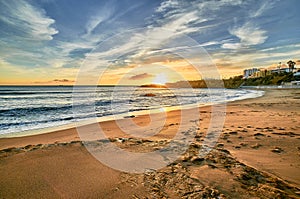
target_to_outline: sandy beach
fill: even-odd
[[[111,168],[101,163],[92,156],[82,144],[86,141],[101,144],[101,139],[92,139],[101,125],[103,131],[113,144],[126,150],[141,152],[163,148],[173,138],[179,127],[181,115],[180,110],[167,112],[167,119],[164,126],[158,134],[144,139],[136,138],[122,131],[114,120],[80,127],[80,131],[84,131],[88,135],[85,140],[81,140],[76,128],[66,129],[44,134],[22,137],[0,139],[0,198],[300,198],[300,89],[267,89],[263,97],[227,103],[226,116],[222,132],[218,138],[215,147],[204,157],[199,157],[197,153],[202,146],[210,121],[212,108],[208,106],[199,108],[200,117],[193,141],[186,152],[174,162],[156,171],[137,174],[122,172]],[[145,115],[132,118],[124,118],[122,122],[132,120],[136,124],[142,127],[147,125],[150,121],[149,115]],[[152,118],[154,123],[161,120],[162,114],[156,113]]]

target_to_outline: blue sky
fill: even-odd
[[[83,63],[88,63],[91,70],[102,67],[108,75],[106,83],[114,83],[124,75],[129,80],[136,76],[151,78],[160,72],[158,67],[152,67],[153,63],[168,63],[169,67],[174,68],[186,78],[193,79],[193,70],[189,70],[187,64],[180,62],[181,58],[169,52],[165,52],[163,48],[179,48],[187,45],[178,38],[188,37],[195,41],[197,46],[206,50],[223,77],[239,74],[243,69],[255,66],[260,67],[274,67],[279,62],[285,63],[291,59],[295,61],[300,60],[300,15],[299,9],[300,1],[296,0],[277,1],[231,0],[191,1],[175,1],[135,0],[113,1],[90,0],[86,1],[76,0],[0,0],[0,84],[38,84],[58,82],[72,83],[75,79],[78,71]],[[136,68],[141,65],[147,65],[146,69]],[[167,45],[162,46],[159,44],[166,41]],[[175,81],[175,76],[168,79]],[[95,56],[101,56],[98,58],[95,62]],[[197,53],[192,55],[198,57]],[[300,61],[297,64],[299,68]]]

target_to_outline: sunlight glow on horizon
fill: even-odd
[[[161,73],[155,76],[155,77],[152,81],[153,84],[165,85],[168,81],[168,80],[167,76],[163,73]]]

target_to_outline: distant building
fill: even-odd
[[[289,68],[279,68],[271,70],[271,73],[285,73],[283,72],[289,73],[287,72],[291,72],[293,71]]]
[[[284,73],[289,73],[294,71],[292,70],[297,70],[294,66],[293,68],[293,69],[290,67],[289,68],[284,64],[282,65],[280,61],[276,69],[269,70],[261,68],[261,69],[256,68],[246,69],[243,72],[243,77],[244,79],[251,78],[265,77],[269,75],[277,73],[277,74]],[[299,69],[295,77],[300,78],[299,71],[300,73],[300,69]],[[285,68],[280,68],[283,66],[285,66]]]
[[[295,79],[299,81],[300,79],[300,71],[295,73],[292,75],[296,78]]]
[[[243,78],[246,79],[250,77],[254,74],[260,70],[256,68],[251,68],[253,69],[245,69],[244,71]]]
[[[271,75],[271,71],[269,71],[265,69],[260,69],[260,70],[254,73],[251,77],[257,78],[260,77],[266,77],[267,75]]]

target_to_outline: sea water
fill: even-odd
[[[103,118],[110,116],[124,114],[130,115],[138,111],[158,109],[159,108],[190,105],[205,105],[258,97],[263,95],[263,91],[242,89],[201,89],[183,88],[177,89],[155,88],[131,87],[109,87],[85,86],[75,89],[71,86],[0,86],[0,136],[3,136],[25,131],[59,126],[76,122],[88,120],[92,118]]]

